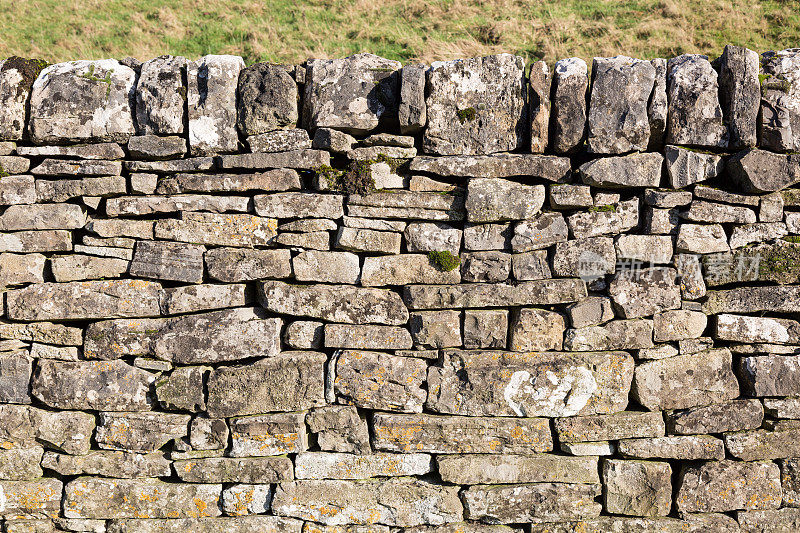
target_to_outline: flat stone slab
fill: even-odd
[[[586,285],[581,279],[566,279],[531,280],[515,285],[499,284],[423,285],[410,285],[404,287],[404,300],[410,309],[429,309],[468,308],[549,305],[574,302],[586,296]]]
[[[497,154],[462,156],[458,155],[433,157],[434,156],[418,156],[411,160],[409,169],[414,172],[425,172],[441,176],[449,176],[465,178],[507,178],[517,176],[528,176],[541,178],[554,182],[562,182],[568,180],[571,166],[569,158],[554,156],[534,154],[513,154],[501,153]]]
[[[598,471],[598,457],[570,457],[545,454],[537,455],[505,455],[477,454],[475,455],[448,455],[437,458],[438,471],[444,482],[468,485],[481,484],[522,483],[580,483],[595,484],[600,482]]]
[[[465,517],[471,520],[482,520],[493,523],[514,524],[529,522],[547,522],[548,529],[553,527],[553,522],[590,519],[599,516],[603,506],[594,499],[601,494],[601,486],[597,484],[541,483],[517,485],[474,485],[467,488],[463,493]]]

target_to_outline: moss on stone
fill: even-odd
[[[365,195],[375,191],[375,183],[370,170],[371,165],[376,162],[372,160],[358,160],[351,161],[345,170],[338,170],[325,164],[321,166],[316,170],[317,175],[325,179],[330,190],[339,191],[351,194]]]
[[[448,272],[454,270],[460,266],[460,258],[457,256],[452,254],[448,251],[430,251],[428,254],[429,259],[437,269],[444,272]]]
[[[49,65],[47,61],[39,59],[27,59],[16,56],[12,56],[3,63],[1,71],[15,69],[20,73],[22,80],[17,87],[17,91],[16,96],[18,97],[30,89],[33,83],[43,69]]]
[[[462,125],[469,121],[471,121],[475,119],[477,115],[477,110],[473,107],[469,107],[462,109],[457,109],[456,114],[459,120]]]
[[[105,78],[100,78],[94,75],[95,68],[95,64],[90,64],[87,72],[79,75],[79,77],[95,82],[103,83],[107,83],[106,94],[106,98],[110,97],[111,83],[111,74],[113,73],[113,69],[109,69],[106,73]]]
[[[611,204],[607,204],[609,205],[594,206],[590,207],[589,210],[591,212],[616,212],[616,206]]]

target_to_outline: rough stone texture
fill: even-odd
[[[777,464],[766,462],[742,462],[726,460],[703,463],[699,466],[687,467],[681,472],[680,488],[676,498],[676,506],[680,512],[722,512],[739,509],[744,510],[767,509],[777,508],[781,502],[780,472]]]
[[[294,128],[298,119],[298,92],[296,83],[285,67],[266,63],[257,63],[242,70],[239,75],[238,84],[238,128],[244,136],[256,135],[282,128]]]
[[[674,411],[668,414],[666,418],[668,431],[679,435],[688,434],[718,433],[754,429],[759,428],[764,418],[764,409],[758,400],[732,400],[706,406]]]
[[[667,120],[666,143],[673,144],[723,148],[727,146],[728,139],[718,95],[718,76],[705,56],[693,54],[686,54],[669,59],[667,69],[667,91],[669,99],[669,108]]]
[[[360,418],[358,411],[355,406],[330,405],[312,410],[306,419],[310,431],[316,434],[318,444],[322,450],[346,453],[367,454],[371,451],[368,431],[366,422]]]
[[[798,74],[800,74],[800,55],[795,48],[776,52],[768,52],[762,55],[762,68],[766,77],[761,83],[762,87],[761,114],[759,125],[759,135],[762,147],[776,151],[797,151],[800,146],[800,112],[798,112]]]
[[[157,241],[139,241],[136,246],[134,255],[129,270],[130,275],[136,277],[198,283],[203,281],[203,255],[205,248],[201,246]]]
[[[609,286],[609,293],[613,300],[616,310],[625,318],[635,318],[647,316],[667,310],[680,307],[680,291],[678,286],[675,282],[676,270],[669,268],[651,268],[638,271],[634,270],[623,270],[616,275]]]
[[[757,121],[761,98],[761,90],[759,77],[760,67],[760,56],[755,52],[739,46],[727,45],[719,61],[719,81],[722,110],[727,122],[729,139],[728,144],[729,148],[736,149],[752,147],[756,145]]]
[[[798,162],[800,158],[796,153],[786,155],[773,153],[768,151],[752,148],[737,153],[728,160],[727,167],[730,175],[739,188],[748,193],[757,193],[778,191],[795,184],[800,180],[800,171],[798,171]]]
[[[419,64],[405,65],[400,72],[400,96],[398,112],[399,127],[402,134],[407,135],[419,132],[427,124],[427,109],[425,99],[426,71],[427,67]]]
[[[180,219],[163,219],[157,220],[154,231],[156,238],[197,244],[251,247],[258,245],[268,245],[276,236],[277,220],[246,214],[225,214],[194,212],[180,212]]]
[[[187,98],[189,146],[191,155],[202,156],[236,151],[238,142],[236,107],[237,86],[240,72],[244,67],[244,62],[241,57],[229,55],[207,55],[187,65]]]
[[[582,59],[574,57],[557,61],[554,68],[552,96],[552,127],[550,144],[556,153],[568,153],[576,150],[585,138],[585,130],[587,119],[586,93],[589,84],[588,67]]]
[[[588,442],[650,437],[659,437],[664,435],[664,422],[660,413],[637,412],[630,411],[600,416],[582,416],[557,419],[555,426],[559,441],[563,443]]]
[[[606,188],[647,187],[659,187],[661,180],[661,171],[664,159],[659,153],[638,153],[624,156],[605,157],[593,160],[582,165],[579,169],[583,182],[589,185]]]
[[[556,182],[566,181],[570,174],[569,158],[545,155],[515,153],[511,154],[501,153],[489,155],[432,157],[424,156],[415,157],[411,162],[409,169],[413,171],[430,172],[442,176],[465,177],[505,178],[516,176],[533,176]]]
[[[667,172],[671,188],[678,189],[719,176],[722,172],[724,164],[721,156],[711,153],[705,153],[689,150],[676,146],[666,146],[664,150]]]
[[[452,284],[461,282],[461,275],[458,269],[447,271],[441,271],[430,259],[427,254],[402,254],[398,255],[369,257],[365,258],[361,274],[361,285],[369,287],[392,285],[403,285],[415,283],[436,284]]]
[[[529,107],[528,111],[530,119],[530,152],[535,153],[543,153],[547,148],[549,136],[549,126],[551,111],[551,103],[550,99],[552,76],[550,69],[544,61],[537,61],[531,67],[529,74],[528,97]]]
[[[241,248],[233,248],[219,247],[207,251],[204,255],[208,275],[213,279],[225,282],[237,282],[268,278],[282,278],[289,277],[292,272],[291,256],[288,250],[256,250]]]
[[[523,308],[512,314],[510,333],[510,350],[521,352],[556,350],[561,350],[565,325],[564,317],[558,313],[541,309]]]
[[[521,145],[526,129],[525,87],[524,62],[522,58],[508,54],[498,54],[484,57],[433,63],[427,75],[427,93],[426,102],[428,123],[422,140],[426,152],[441,155],[483,154],[512,151]]]
[[[376,352],[368,352],[344,350],[337,355],[331,367],[334,374],[333,380],[335,394],[346,403],[350,403],[362,408],[404,412],[421,412],[427,394],[421,387],[428,365],[421,359],[393,356]]]
[[[603,472],[605,509],[611,513],[624,515],[643,516],[666,516],[670,512],[672,501],[671,469],[669,464],[664,462],[608,459],[603,461]]]
[[[95,436],[99,446],[104,449],[150,453],[157,450],[173,439],[179,439],[187,435],[190,416],[186,415],[159,413],[101,413],[100,420]]]
[[[407,285],[404,290],[404,299],[409,309],[428,309],[544,305],[573,302],[586,296],[586,285],[580,279],[549,279],[524,282],[516,285],[496,284],[490,287],[479,284],[447,285]]]
[[[137,129],[140,134],[149,135],[179,135],[184,133],[186,90],[183,79],[186,75],[187,63],[186,58],[179,56],[161,56],[142,63],[136,88],[136,113]]]
[[[469,181],[466,202],[467,217],[470,222],[494,222],[508,220],[521,220],[531,218],[540,211],[545,199],[545,188],[540,185],[534,186],[524,185],[497,178],[476,178]]]
[[[476,520],[483,520],[494,523],[549,522],[590,519],[599,516],[603,506],[594,499],[602,492],[598,484],[535,483],[521,485],[477,485],[469,487],[463,494],[465,518]]]
[[[463,484],[496,483],[550,482],[569,483],[598,483],[597,464],[597,457],[562,457],[550,455],[519,455],[505,454],[501,455],[483,454],[474,455],[449,455],[438,458],[437,465],[442,479],[447,482]]]

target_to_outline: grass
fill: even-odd
[[[167,53],[195,58],[208,53],[241,54],[248,64],[260,61],[296,63],[311,57],[343,57],[363,50],[406,62],[416,60],[428,62],[507,51],[521,55],[530,60],[542,58],[551,63],[563,57],[625,54],[642,58],[667,57],[690,51],[717,57],[727,42],[762,51],[796,46],[800,39],[800,13],[796,0],[770,1],[676,0],[562,0],[558,2],[523,0],[357,0],[353,1],[319,0],[137,0],[0,0],[4,30],[0,35],[0,56],[40,57],[50,62],[132,56],[143,60]]]

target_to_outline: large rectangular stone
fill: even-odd
[[[244,366],[221,366],[212,371],[208,379],[208,414],[213,417],[225,417],[254,414],[276,411],[292,411],[324,405],[324,365],[327,360],[326,354],[315,352],[284,352],[277,356],[263,359]]]
[[[308,149],[302,149],[283,152],[224,155],[218,158],[218,165],[220,169],[275,169],[286,168],[306,170],[315,170],[322,166],[330,166],[330,155],[327,151]]]
[[[458,495],[458,487],[432,484],[428,482],[415,480],[364,481],[313,480],[279,483],[272,504],[272,510],[277,515],[294,517],[334,526],[353,524],[383,524],[391,526],[406,527],[422,525],[440,525],[452,522],[460,522],[463,517],[462,505]]]
[[[502,284],[424,285],[413,285],[404,287],[404,299],[410,309],[472,308],[545,305],[575,302],[587,296],[586,285],[581,279],[549,279],[523,282],[516,285]]]
[[[251,515],[247,516],[208,518],[139,519],[114,520],[110,522],[107,531],[111,533],[218,533],[222,531],[226,533],[301,533],[302,521],[284,517]]]
[[[298,172],[290,169],[276,169],[264,172],[237,174],[221,173],[217,174],[187,173],[180,173],[170,177],[159,180],[156,190],[157,194],[168,194],[218,192],[242,192],[254,190],[273,191],[282,191],[292,189],[301,189]]]
[[[137,518],[186,518],[215,517],[221,514],[218,506],[222,488],[220,484],[197,484],[164,482],[156,479],[113,479],[94,477],[79,477],[64,486],[63,515],[68,518],[96,519]]]
[[[173,463],[177,476],[183,481],[194,483],[271,483],[294,479],[292,460],[285,456],[278,456],[274,457],[246,457],[242,458],[226,457],[218,457],[178,460]]]
[[[781,503],[781,487],[779,466],[771,462],[748,462],[725,460],[708,462],[695,466],[685,466],[681,472],[679,489],[675,502],[679,512],[692,513],[725,512],[736,510],[777,509]]]
[[[577,353],[555,352],[527,353],[447,350],[440,366],[430,366],[428,374],[428,398],[426,406],[434,412],[472,416],[544,416],[551,417],[613,413],[623,411],[627,405],[634,364],[631,356],[624,352],[593,352]]]
[[[180,219],[162,219],[157,221],[155,227],[155,238],[197,244],[248,247],[269,245],[277,234],[277,220],[246,214],[222,214],[198,212],[180,212]]]
[[[566,181],[570,174],[570,163],[567,157],[548,156],[535,154],[522,154],[500,153],[502,154],[459,156],[461,155],[440,157],[422,156],[416,157],[411,161],[410,170],[417,172],[426,172],[442,176],[496,178],[504,178],[516,176],[533,176],[556,182]]]
[[[581,457],[558,456],[549,454],[529,455],[514,455],[477,454],[473,455],[446,455],[437,458],[438,472],[444,482],[464,485],[520,483],[581,483],[596,484],[600,482],[598,471],[598,458],[589,456]]]
[[[558,525],[548,523],[575,520],[585,520],[599,516],[603,506],[594,500],[602,493],[600,484],[537,483],[520,485],[475,485],[467,488],[463,493],[465,515],[466,519],[506,524],[530,522],[547,522],[552,529]],[[563,533],[581,530],[565,529]]]
[[[85,454],[89,451],[91,444],[91,437],[95,428],[95,418],[93,414],[76,411],[49,411],[25,405],[0,404],[0,442],[8,449],[28,447],[39,444],[71,454]]]
[[[292,275],[291,253],[288,249],[266,250],[257,250],[229,247],[220,247],[209,250],[205,253],[205,263],[208,274],[211,278],[225,282],[236,282],[270,278],[286,278]]]
[[[728,314],[721,314],[716,316],[715,338],[726,341],[747,343],[795,344],[800,336],[800,322],[788,319]]]
[[[362,408],[406,412],[421,412],[427,394],[422,388],[427,368],[427,361],[418,358],[395,356],[378,352],[344,350],[334,357],[332,364],[334,391],[338,397],[343,398],[344,403],[351,403]]]
[[[161,241],[138,241],[135,250],[129,273],[131,276],[191,283],[201,283],[203,279],[203,255],[206,247],[184,243],[176,243]]]
[[[725,447],[732,456],[743,461],[752,461],[782,459],[791,458],[800,456],[800,428],[795,421],[784,420],[775,422],[773,426],[766,429],[728,433],[724,434]]]
[[[560,418],[555,421],[555,426],[559,442],[582,442],[605,441],[634,438],[655,437],[663,436],[665,431],[664,421],[661,413],[636,412],[632,411],[605,415],[583,416],[564,418]]]
[[[409,317],[406,307],[398,294],[389,290],[368,288],[362,288],[345,285],[295,285],[277,281],[266,281],[259,286],[258,295],[262,306],[274,313],[317,318],[333,322],[354,324],[375,323],[394,325],[404,325]]]
[[[0,232],[27,230],[68,230],[82,228],[86,222],[86,215],[80,206],[73,204],[41,204],[21,205],[10,205],[0,216]]]
[[[200,195],[196,194],[187,194],[185,195],[161,196],[127,196],[106,200],[106,214],[113,217],[120,216],[140,216],[161,213],[186,212],[198,211],[219,213],[230,212],[248,212],[249,197]]]
[[[743,388],[751,395],[756,397],[775,396],[800,396],[800,355],[770,355],[742,357],[739,367],[741,372]]]
[[[80,475],[98,475],[107,477],[126,478],[155,477],[168,477],[172,475],[171,462],[160,452],[146,454],[130,453],[119,451],[93,451],[85,455],[75,455],[61,454],[47,451],[42,459],[42,466],[65,476]]]
[[[160,315],[159,300],[160,284],[156,282],[137,280],[106,280],[64,283],[42,283],[6,292],[7,311],[9,318],[16,320],[32,321],[47,320],[76,320],[133,317],[151,317]]]
[[[402,350],[412,348],[413,342],[408,329],[395,326],[340,324],[325,324],[324,329],[324,347],[329,348],[338,348],[368,350]]]
[[[257,195],[253,197],[255,212],[260,216],[274,218],[316,218],[339,219],[344,215],[343,196],[339,195],[306,193],[302,192],[280,192],[275,194]]]
[[[71,251],[73,247],[71,232],[66,230],[51,230],[49,231],[23,231],[0,234],[0,252],[58,252]]]
[[[275,413],[230,419],[231,448],[228,454],[233,457],[260,456],[280,455],[290,453],[304,452],[308,446],[308,440],[305,422],[306,413]]]
[[[428,256],[424,254],[401,254],[397,255],[365,257],[361,275],[361,285],[366,286],[405,285],[414,283],[437,284],[452,284],[461,282],[461,275],[458,268],[448,271],[443,271],[436,267]]]
[[[668,433],[682,435],[717,433],[755,429],[761,427],[764,417],[764,408],[760,401],[740,399],[705,406],[667,412],[666,417]]]
[[[8,520],[21,519],[36,519],[57,518],[60,514],[62,491],[62,481],[55,479],[43,479],[28,481],[0,481],[0,495],[2,495],[0,509],[0,517]]]
[[[463,453],[504,453],[519,454],[552,451],[553,443],[548,420],[543,418],[467,417],[413,414],[373,413],[372,426],[374,430],[373,443],[376,449],[404,453],[420,452],[444,454]]]
[[[297,479],[351,479],[356,480],[377,477],[390,477],[424,475],[431,471],[432,460],[430,455],[419,453],[402,454],[376,453],[365,455],[359,455],[344,453],[309,452],[298,454],[295,460],[296,474]]]
[[[759,312],[794,313],[800,308],[800,286],[792,285],[779,285],[775,286],[752,286],[716,291],[710,291],[706,292],[707,297],[703,304],[703,310],[706,314],[735,313],[755,313]]]
[[[151,453],[159,449],[174,439],[181,439],[187,436],[190,419],[190,415],[154,412],[102,412],[100,416],[100,422],[94,435],[98,445],[101,449]]]

